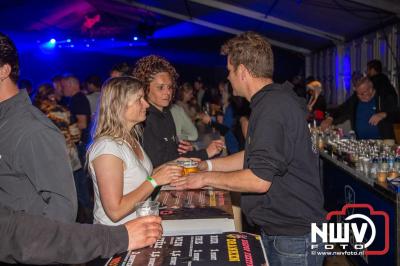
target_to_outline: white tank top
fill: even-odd
[[[105,154],[110,154],[120,158],[123,162],[125,167],[123,181],[123,196],[134,190],[138,187],[145,181],[147,176],[151,175],[153,168],[151,161],[139,144],[144,158],[142,162],[131,149],[128,144],[122,141],[117,141],[107,137],[103,137],[96,141],[91,147],[88,158],[91,177],[93,182],[94,196],[94,210],[93,212],[95,224],[116,225],[123,224],[130,220],[136,218],[135,212],[128,215],[116,223],[112,222],[105,212],[101,202],[95,173],[92,162],[99,156]]]

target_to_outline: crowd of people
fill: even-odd
[[[137,202],[148,199],[157,187],[167,184],[181,176],[182,168],[169,162],[184,156],[206,159],[219,155],[225,146],[223,139],[214,140],[203,150],[196,150],[191,142],[197,139],[196,122],[201,123],[197,113],[202,108],[195,102],[190,102],[190,107],[197,115],[189,114],[173,96],[179,89],[177,83],[178,74],[173,66],[164,58],[157,56],[144,57],[132,67],[125,63],[117,65],[110,70],[110,78],[103,83],[98,76],[90,76],[82,83],[75,75],[67,74],[53,77],[51,82],[39,85],[36,89],[30,84],[29,91],[18,88],[19,70],[18,54],[14,44],[7,36],[1,34],[0,44],[1,52],[0,64],[2,71],[0,97],[0,107],[2,111],[1,166],[0,196],[2,209],[1,232],[5,239],[10,239],[10,245],[1,251],[2,261],[11,262],[48,263],[79,263],[100,256],[106,257],[127,248],[138,248],[155,242],[162,232],[159,217],[137,218],[134,207]],[[43,245],[47,250],[40,254],[32,247],[52,234],[52,230],[60,231],[49,243]],[[189,139],[185,137],[187,126],[177,127],[185,116],[195,132]],[[75,247],[63,253],[56,251],[69,244]],[[74,224],[78,214],[78,222],[93,223],[100,226]],[[36,230],[22,238],[21,232],[27,231]],[[93,244],[88,244],[91,233]],[[99,225],[111,225],[116,227],[111,228]],[[178,114],[174,121],[172,113]],[[43,235],[38,237],[40,231]]]
[[[241,206],[248,222],[259,228],[271,265],[322,265],[323,256],[310,255],[311,238],[310,224],[324,222],[323,195],[318,165],[318,155],[312,146],[307,120],[317,120],[321,127],[327,127],[347,115],[360,138],[394,138],[392,125],[398,118],[396,91],[382,75],[377,62],[370,63],[369,77],[360,78],[355,84],[355,93],[342,106],[328,110],[321,83],[312,77],[308,79],[303,91],[295,82],[280,84],[273,83],[274,60],[270,43],[262,36],[253,32],[246,32],[231,39],[222,46],[221,53],[227,57],[228,82],[222,81],[214,88],[206,86],[200,77],[193,82],[178,83],[179,75],[173,65],[163,57],[151,55],[140,58],[133,66],[125,63],[114,66],[110,72],[110,78],[103,83],[98,76],[90,76],[83,84],[72,73],[54,77],[51,83],[42,84],[30,93],[18,88],[19,68],[17,50],[9,37],[0,34],[0,232],[5,247],[0,249],[0,261],[30,263],[82,263],[100,256],[105,258],[122,251],[144,247],[152,244],[162,235],[161,218],[152,216],[136,217],[135,203],[149,199],[161,186],[169,184],[179,189],[195,189],[209,186],[242,193]],[[197,158],[201,172],[182,176],[182,169],[174,161],[185,158]],[[218,135],[202,149],[193,145],[202,129],[207,128]],[[79,206],[82,215],[78,221],[95,225],[75,223]],[[321,239],[312,244],[319,250],[323,250]]]

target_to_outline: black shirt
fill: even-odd
[[[71,123],[73,123],[77,122],[77,118],[76,115],[86,115],[87,117],[87,126],[86,128],[82,130],[81,140],[84,144],[88,143],[89,137],[91,112],[90,108],[90,104],[87,98],[82,92],[78,92],[70,98],[68,105],[68,107],[71,112]]]
[[[143,148],[151,160],[153,167],[157,167],[162,164],[175,159],[179,158],[178,147],[178,143],[176,133],[176,129],[170,109],[165,107],[163,111],[158,110],[157,108],[150,104],[147,112],[147,116],[144,127],[143,138]],[[203,160],[208,158],[205,150],[201,150],[199,151],[194,151],[181,155],[184,157],[193,157],[203,159]]]
[[[373,83],[373,85],[378,95],[384,96],[388,95],[392,95],[395,98],[396,102],[396,106],[397,104],[397,94],[395,89],[386,75],[382,73],[380,73],[375,75],[370,78]]]
[[[245,147],[244,169],[250,169],[257,176],[272,183],[267,193],[263,194],[242,193],[242,208],[250,223],[260,226],[267,235],[284,235],[289,236],[304,235],[311,231],[311,222],[320,222],[324,221],[325,211],[323,207],[323,194],[318,162],[318,151],[312,147],[311,136],[306,121],[306,107],[303,99],[296,95],[293,90],[277,84],[272,84],[263,88],[252,97],[250,105],[252,110],[249,122],[249,127]]]

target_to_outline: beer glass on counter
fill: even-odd
[[[191,173],[195,173],[199,171],[198,166],[198,162],[191,160],[187,160],[183,161],[177,161],[178,165],[182,167],[182,175],[187,175]]]

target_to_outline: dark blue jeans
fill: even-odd
[[[299,265],[306,266],[323,266],[324,255],[317,255],[317,252],[324,251],[323,243],[312,243],[319,246],[311,250],[311,235],[310,233],[306,235],[302,236],[269,236],[262,232],[262,238],[270,266],[295,266]]]

